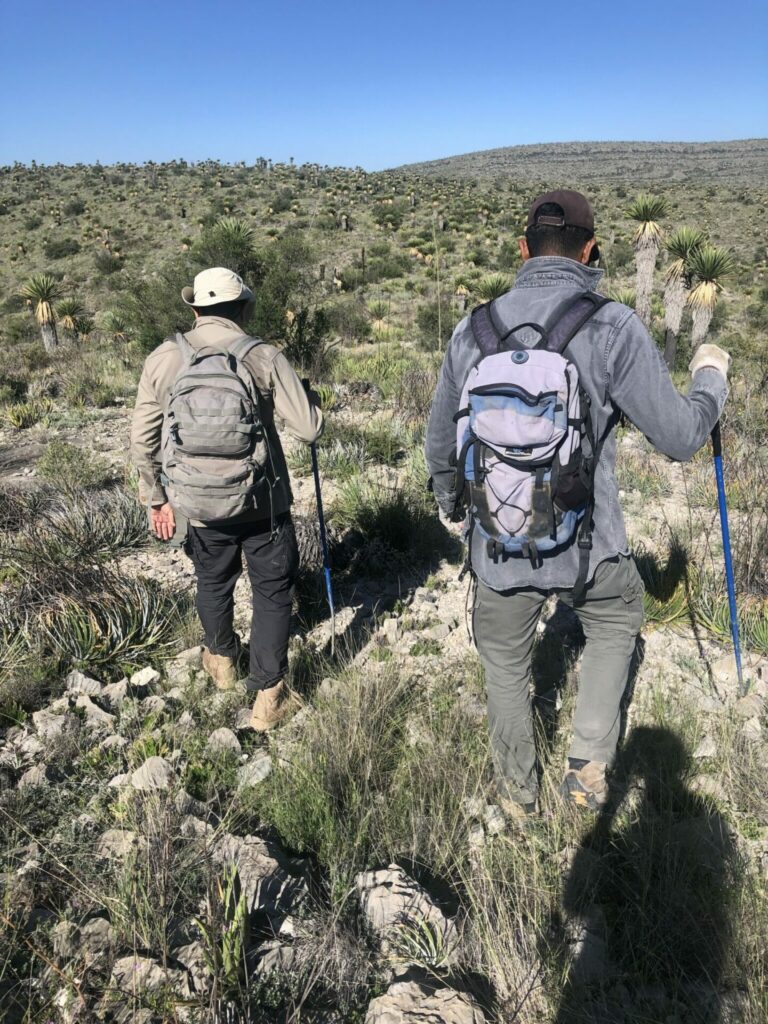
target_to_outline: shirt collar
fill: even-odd
[[[594,290],[604,276],[604,271],[582,264],[577,261],[561,256],[543,256],[531,258],[524,263],[518,272],[515,285],[523,287],[557,283],[572,283],[586,290]]]

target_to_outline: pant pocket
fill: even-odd
[[[297,576],[299,568],[299,556],[298,547],[294,525],[292,519],[288,518],[279,525],[277,533],[273,542],[274,546],[273,563],[280,575],[292,580]]]
[[[644,600],[645,586],[640,575],[633,557],[629,556],[621,556],[625,575],[624,586],[622,592],[622,598],[629,608],[632,620],[633,627],[639,631],[644,621]]]

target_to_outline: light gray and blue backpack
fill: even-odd
[[[262,421],[258,388],[243,360],[251,350],[263,342],[259,339],[243,337],[229,348],[203,347],[195,350],[181,333],[174,336],[182,356],[182,366],[172,384],[162,430],[162,481],[172,507],[190,519],[206,522],[228,519],[256,508],[260,496],[269,496],[269,487],[265,487],[266,469],[270,456],[267,438]]]
[[[537,566],[542,555],[562,546],[578,532],[578,544],[581,551],[579,575],[575,591],[583,590],[588,566],[594,498],[594,473],[599,451],[590,414],[590,399],[580,384],[577,369],[564,354],[569,343],[593,315],[610,300],[592,292],[581,294],[549,330],[536,323],[522,323],[504,334],[496,323],[491,302],[474,309],[470,324],[482,357],[466,379],[457,416],[457,494],[469,509],[470,530],[476,530],[487,544],[488,556],[495,560],[513,556],[527,557]],[[529,348],[517,335],[526,328],[536,332],[540,339]]]

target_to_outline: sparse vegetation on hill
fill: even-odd
[[[402,1019],[410,999],[439,1019],[491,1024],[592,1021],[763,1024],[768,1016],[768,901],[768,412],[766,184],[749,170],[764,151],[755,143],[706,150],[713,174],[653,175],[637,159],[685,158],[681,148],[629,149],[637,174],[603,164],[605,175],[561,178],[560,155],[586,156],[577,146],[526,154],[526,173],[450,179],[411,169],[375,174],[316,166],[188,164],[0,168],[0,789],[0,1004],[4,1022],[368,1022]],[[574,818],[556,797],[583,636],[563,608],[549,607],[534,659],[544,815],[523,830],[508,825],[494,802],[481,675],[465,630],[466,582],[457,582],[462,553],[434,515],[421,446],[441,356],[454,325],[474,304],[502,293],[513,281],[527,204],[542,183],[589,186],[610,295],[641,311],[682,387],[693,345],[706,336],[734,355],[732,390],[724,421],[725,467],[749,694],[735,691],[711,457],[703,450],[687,467],[669,463],[628,425],[620,428],[618,474],[628,525],[643,579],[647,620],[611,813]],[[288,450],[303,559],[289,672],[298,713],[267,740],[249,730],[244,696],[213,692],[201,670],[198,628],[189,615],[191,572],[184,555],[150,541],[125,457],[130,412],[142,358],[167,334],[190,323],[179,289],[210,262],[239,268],[259,295],[252,328],[277,344],[314,380],[326,410],[327,430],[319,446],[339,608],[335,659],[331,657],[308,453],[301,445]],[[238,625],[247,615],[246,583],[236,591]],[[638,224],[646,245],[632,248]]]

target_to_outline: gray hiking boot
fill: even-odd
[[[606,762],[585,761],[569,758],[569,764],[560,787],[560,792],[567,803],[582,809],[599,810],[607,803],[609,796],[609,788],[606,776]]]

